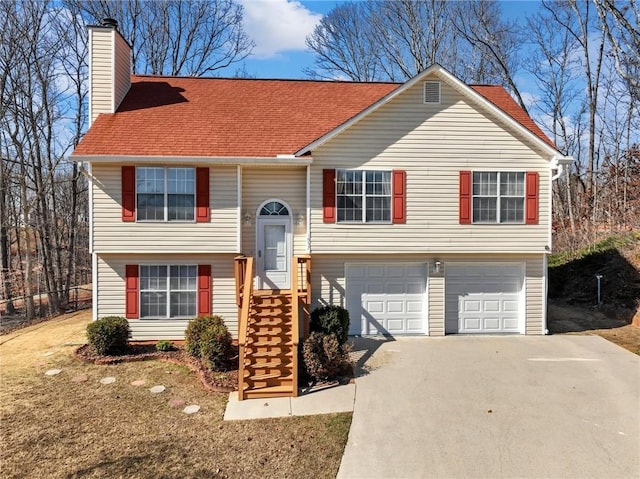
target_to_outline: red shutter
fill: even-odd
[[[459,224],[471,224],[472,220],[471,213],[471,200],[472,178],[472,171],[460,171],[459,176]]]
[[[136,185],[136,172],[134,166],[122,166],[121,171],[122,201],[122,222],[135,222],[135,207]]]
[[[198,265],[198,288],[197,311],[198,316],[208,315],[212,315],[212,292],[211,265]]]
[[[336,187],[335,183],[336,173],[335,169],[323,169],[323,223],[336,223],[336,205],[335,203]]]
[[[392,211],[392,224],[402,224],[406,223],[406,171],[402,170],[392,170],[392,196],[393,200]]]
[[[209,182],[209,168],[196,168],[196,222],[210,222],[210,205]]]
[[[134,319],[139,317],[139,272],[138,265],[125,265],[125,286],[126,290],[125,303],[125,315],[127,319]]]
[[[539,173],[535,172],[526,172],[526,214],[525,216],[526,224],[538,224],[539,220],[539,216],[538,212],[539,208]]]

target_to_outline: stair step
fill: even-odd
[[[249,327],[270,327],[287,326],[291,326],[285,322],[283,318],[264,319],[264,317],[260,317],[260,319],[254,322],[250,323]]]
[[[291,367],[289,362],[285,363],[284,364],[282,360],[279,359],[266,362],[253,362],[245,363],[245,368],[256,369],[270,369],[280,367]]]
[[[257,352],[245,354],[245,357],[260,358],[284,357],[288,357],[289,358],[293,357],[293,353],[290,351],[284,353],[280,351],[261,351]]]
[[[272,347],[270,346],[277,347],[289,347],[293,346],[293,341],[287,341],[285,342],[277,340],[272,340],[270,341],[257,341],[249,344],[245,347]]]
[[[251,375],[248,371],[245,374],[245,380],[250,381],[262,381],[270,379],[277,379],[283,381],[289,381],[293,378],[292,374],[283,375],[283,372],[278,371],[278,372]]]
[[[253,398],[258,398],[281,397],[289,397],[293,396],[293,389],[291,385],[287,385],[285,386],[271,386],[258,389],[249,390],[247,386],[244,389],[244,394],[246,399]]]

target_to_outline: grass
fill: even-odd
[[[36,477],[59,478],[94,477],[174,477],[187,478],[210,477],[335,477],[347,438],[351,420],[351,414],[330,415],[236,422],[222,422],[227,395],[205,391],[192,373],[183,367],[152,361],[97,366],[80,362],[72,357],[73,349],[83,342],[88,313],[78,313],[0,336],[0,405],[1,469],[3,477]],[[177,398],[202,407],[199,413],[190,416],[170,406],[169,401]],[[160,395],[150,394],[149,388],[158,383],[168,389]],[[104,376],[115,376],[115,384],[103,385],[98,381]],[[43,373],[50,368],[62,369],[59,375],[48,377]],[[130,382],[145,379],[146,386],[134,387]],[[73,382],[73,377],[87,375],[85,382]]]
[[[632,232],[630,233],[610,236],[589,246],[573,251],[564,251],[549,255],[548,266],[553,267],[564,265],[574,260],[580,259],[594,254],[603,253],[612,250],[620,250],[632,245],[640,240],[640,232]]]

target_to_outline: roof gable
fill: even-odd
[[[434,64],[383,97],[352,118],[313,142],[297,151],[295,155],[302,155],[317,148],[376,110],[430,76],[435,76],[452,87],[474,103],[482,105],[494,118],[498,118],[509,123],[513,126],[537,146],[546,150],[549,154],[554,155],[558,153],[557,149],[553,143],[535,123],[523,109],[519,106],[502,86],[492,85],[467,85],[459,80],[438,64]]]

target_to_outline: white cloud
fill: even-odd
[[[309,10],[298,1],[292,0],[238,0],[244,6],[244,22],[245,30],[256,44],[253,52],[254,58],[267,58],[275,56],[280,52],[306,49],[305,40],[323,16]]]

